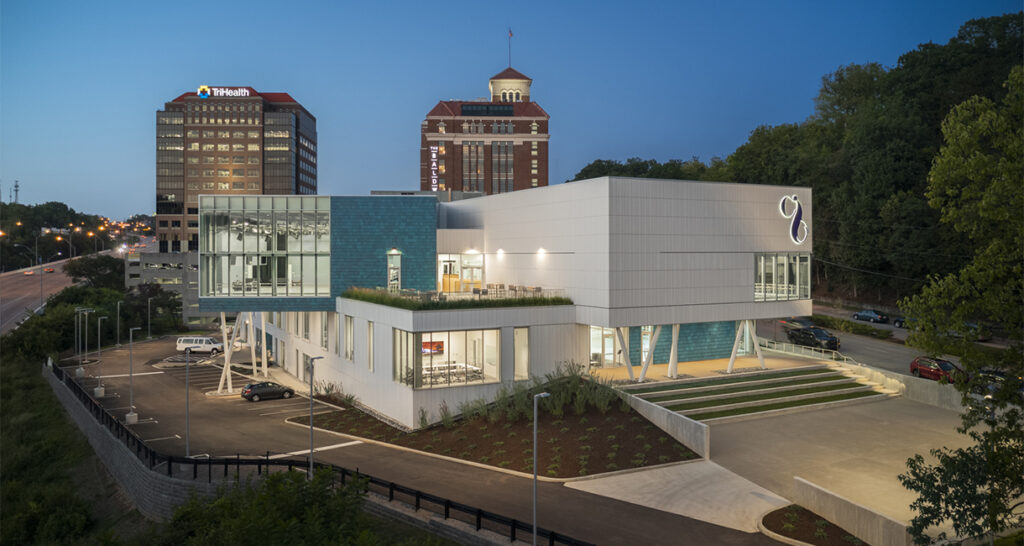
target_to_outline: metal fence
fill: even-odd
[[[51,366],[53,374],[64,383],[100,425],[104,427],[153,472],[158,472],[172,478],[196,480],[204,480],[208,483],[231,483],[277,470],[307,470],[309,465],[309,458],[271,458],[270,453],[263,457],[205,458],[182,457],[162,454],[146,445],[135,433],[107,411],[75,381],[73,377],[58,366]],[[513,543],[520,535],[525,539],[532,537],[532,524],[435,495],[363,473],[335,465],[314,462],[314,469],[328,469],[335,475],[335,483],[342,486],[353,480],[362,480],[365,492],[373,492],[387,497],[389,502],[402,502],[418,511],[422,509],[475,526],[476,530],[486,529],[507,536]],[[591,544],[538,526],[537,535],[551,545],[592,546]]]
[[[857,361],[837,351],[828,349],[799,345],[771,340],[762,338],[758,341],[762,347],[784,353],[815,358],[859,365]]]

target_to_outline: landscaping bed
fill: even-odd
[[[842,528],[822,518],[816,514],[798,505],[793,504],[769,513],[762,520],[764,527],[780,535],[818,546],[866,546],[866,543],[860,540]]]
[[[561,398],[564,404],[559,408],[557,402],[550,402],[538,413],[538,475],[556,478],[568,478],[694,459],[700,457],[643,418],[612,392],[606,403],[592,404],[574,403],[581,394],[559,396],[558,391],[566,384],[577,382],[588,388],[612,389],[603,385],[585,385],[592,382],[578,377],[561,379],[562,387],[545,385],[543,389],[552,392],[551,398]],[[467,417],[456,419],[449,417],[442,423],[412,432],[403,432],[361,411],[342,396],[330,395],[319,397],[346,409],[314,416],[315,427],[432,453],[526,473],[533,472],[532,408],[522,405],[524,399],[530,404],[535,389],[517,389],[492,404],[474,403],[462,408]],[[291,418],[295,423],[308,423],[308,417]]]

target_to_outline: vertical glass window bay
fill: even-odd
[[[402,253],[398,250],[393,248],[387,252],[387,287],[390,292],[398,292],[401,288],[401,261]]]
[[[200,295],[205,297],[220,296],[330,296],[330,250],[329,246],[330,228],[329,197],[305,196],[300,197],[262,196],[201,196],[199,233],[200,249]]]
[[[412,333],[394,329],[394,349],[393,374],[394,380],[417,389],[424,388],[438,388],[500,382],[500,333],[498,329]]]
[[[803,299],[810,299],[811,295],[810,272],[810,265],[811,257],[809,253],[784,253],[758,253],[754,255],[754,301],[758,302],[771,301],[783,301]]]

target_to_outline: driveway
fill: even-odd
[[[906,470],[906,460],[916,454],[926,455],[930,449],[942,446],[953,448],[969,445],[969,438],[954,431],[961,421],[957,413],[903,399],[892,399],[873,403],[833,408],[740,422],[712,425],[712,461],[783,497],[792,498],[793,477],[798,476],[899,521],[907,522],[914,516],[908,507],[915,497],[899,483],[897,476]]]

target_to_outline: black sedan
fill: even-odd
[[[867,321],[873,323],[886,323],[890,320],[888,316],[880,311],[873,309],[865,309],[852,314],[853,319]]]
[[[288,399],[294,395],[294,390],[288,387],[272,382],[264,382],[245,385],[242,390],[241,397],[252,402],[257,402],[262,399],[279,398]]]
[[[840,346],[838,338],[826,330],[814,327],[816,328],[802,328],[789,330],[787,334],[790,341],[792,344],[814,347],[818,347],[831,350],[838,350]]]

